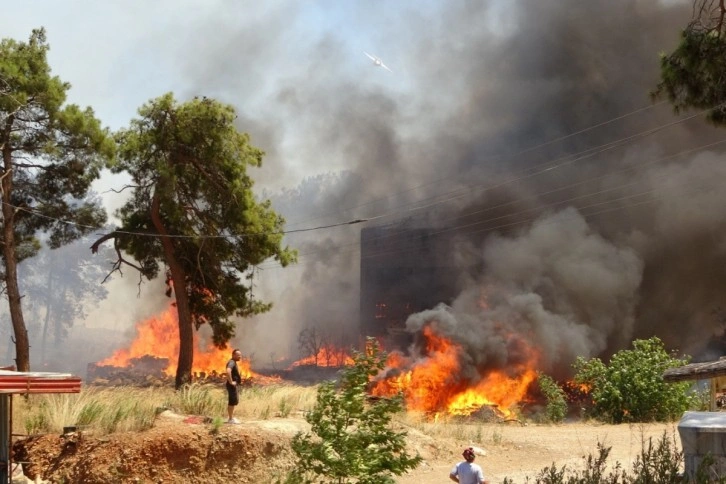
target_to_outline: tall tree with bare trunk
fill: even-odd
[[[113,159],[115,145],[90,108],[82,109],[75,105],[64,105],[70,85],[53,76],[47,60],[49,47],[43,28],[32,31],[28,43],[6,38],[0,41],[0,150],[2,157],[0,168],[1,231],[0,238],[2,260],[1,277],[8,300],[16,351],[16,365],[19,371],[30,371],[30,352],[28,335],[22,308],[17,269],[18,263],[36,253],[42,239],[53,249],[84,235],[105,222],[106,212],[96,204],[83,200],[93,180],[97,179],[103,166]]]
[[[236,111],[232,107],[207,98],[198,98],[179,104],[170,93],[143,105],[129,127],[118,134],[119,160],[116,170],[128,172],[133,181],[129,201],[117,212],[123,226],[101,238],[91,247],[94,252],[104,242],[113,238],[118,257],[114,270],[126,265],[133,266],[149,279],[158,276],[163,267],[169,289],[166,294],[174,295],[178,317],[180,346],[175,384],[178,388],[191,381],[194,350],[192,332],[207,323],[213,330],[213,343],[222,349],[235,333],[235,317],[244,317],[269,310],[272,304],[256,300],[250,287],[254,266],[272,257],[284,266],[295,260],[295,253],[282,245],[284,220],[272,210],[270,201],[258,201],[252,191],[253,181],[248,172],[249,167],[261,166],[263,152],[249,144],[249,136],[235,128]]]

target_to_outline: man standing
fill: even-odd
[[[474,464],[475,454],[473,447],[468,447],[463,452],[463,456],[465,460],[455,465],[452,469],[449,476],[451,480],[460,484],[489,484],[485,479],[481,466]]]
[[[228,394],[228,419],[227,423],[232,424],[236,424],[240,423],[237,419],[233,417],[234,410],[239,402],[239,396],[238,389],[241,384],[241,375],[237,363],[241,358],[241,351],[238,349],[234,349],[231,358],[227,363],[226,368],[226,387]]]

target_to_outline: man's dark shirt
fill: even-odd
[[[234,359],[230,359],[227,364],[227,368],[231,368],[231,374],[232,380],[239,384],[241,384],[241,375],[238,368],[236,361]]]

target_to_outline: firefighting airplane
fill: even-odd
[[[374,62],[372,63],[376,66],[381,67],[389,71],[390,72],[394,72],[382,62],[381,59],[364,51],[364,54]]]

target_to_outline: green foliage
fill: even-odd
[[[704,386],[694,385],[692,388],[693,396],[689,410],[698,411],[710,411],[711,401],[711,394],[710,385]]]
[[[561,422],[564,418],[567,412],[567,405],[565,393],[550,376],[540,373],[538,376],[537,382],[543,395],[545,396],[546,400],[545,416],[548,421],[553,422]]]
[[[252,268],[271,257],[284,265],[294,261],[295,253],[282,246],[284,220],[272,210],[269,200],[258,201],[252,192],[253,182],[247,168],[261,166],[263,152],[249,143],[249,136],[235,128],[236,113],[233,107],[208,98],[198,98],[179,104],[170,93],[149,102],[139,109],[139,118],[132,120],[130,127],[118,132],[119,158],[115,171],[128,173],[133,180],[134,188],[128,201],[118,212],[123,227],[113,235],[121,249],[134,256],[143,274],[150,278],[159,275],[162,263],[167,266],[174,281],[177,301],[183,296],[187,297],[193,326],[211,325],[214,343],[221,348],[234,336],[235,317],[245,317],[269,310],[272,305],[254,299],[251,289]],[[157,234],[163,237],[133,236],[126,232]],[[164,234],[185,236],[169,240]]]
[[[673,358],[667,353],[661,340],[656,337],[645,340],[634,340],[632,350],[622,350],[615,354],[607,365],[597,358],[588,360],[578,357],[574,365],[576,371],[575,382],[586,385],[590,388],[593,402],[593,417],[615,423],[625,422],[665,421],[677,419],[692,404],[693,396],[689,391],[690,386],[687,382],[679,383],[666,383],[661,376],[665,370],[686,364],[687,360]]]
[[[224,424],[224,419],[220,418],[222,417],[217,416],[212,419],[211,424],[210,433],[214,435],[220,434],[219,433]]]
[[[726,70],[726,39],[715,30],[698,28],[695,23],[682,31],[680,42],[672,53],[661,55],[660,63],[661,79],[657,87],[651,94],[654,99],[667,98],[677,112],[690,107],[710,110],[707,119],[716,125],[726,125],[726,79],[723,75]]]
[[[218,412],[218,400],[212,391],[212,388],[208,385],[202,385],[193,383],[182,386],[174,397],[168,404],[175,408],[179,413],[195,415],[209,415]]]
[[[291,402],[287,399],[282,399],[279,403],[279,412],[280,416],[284,418],[288,417],[292,409],[292,407]]]
[[[55,249],[93,230],[105,221],[106,214],[96,201],[88,202],[83,201],[92,182],[98,178],[101,169],[113,161],[115,146],[112,138],[95,117],[91,108],[82,109],[75,105],[64,105],[70,85],[53,76],[47,60],[49,48],[44,29],[35,29],[26,43],[4,38],[0,43],[0,126],[0,146],[6,146],[3,155],[4,170],[3,175],[12,178],[12,185],[4,185],[4,200],[14,205],[21,205],[28,211],[18,211],[4,219],[14,226],[18,260],[34,255],[39,246],[33,242],[38,231],[47,231],[49,245]],[[30,211],[43,216],[32,215]]]
[[[17,368],[21,371],[30,371],[30,348],[21,303],[21,292],[18,285],[17,264],[24,259],[34,256],[40,248],[38,233],[45,233],[45,239],[51,248],[57,248],[88,233],[105,222],[106,214],[102,207],[84,199],[91,184],[99,175],[101,168],[112,160],[116,145],[89,108],[82,109],[74,105],[64,105],[70,85],[52,75],[47,59],[48,46],[43,28],[32,31],[28,42],[19,42],[12,39],[0,39],[0,139],[1,155],[0,180],[2,251],[2,272],[15,336]]]
[[[405,446],[405,432],[398,432],[390,427],[392,415],[404,409],[402,397],[367,402],[367,390],[370,379],[379,373],[383,366],[384,359],[375,340],[369,339],[366,353],[356,353],[354,358],[355,364],[344,369],[338,389],[333,382],[326,382],[320,386],[315,407],[305,418],[311,425],[311,433],[299,433],[294,437],[291,446],[298,458],[295,468],[287,477],[286,483],[302,483],[323,482],[372,484],[393,483],[392,475],[399,475],[419,465],[421,456],[412,457],[407,454]]]
[[[81,409],[76,419],[76,424],[82,426],[87,426],[101,419],[104,411],[104,407],[98,400],[92,400],[82,405]]]
[[[619,464],[615,465],[611,471],[607,473],[607,462],[611,449],[598,442],[597,449],[598,451],[596,457],[591,454],[584,458],[585,461],[583,470],[579,470],[571,471],[565,466],[558,470],[554,464],[540,471],[536,478],[536,483],[544,483],[591,484],[610,483],[615,484],[621,482],[621,479],[625,477]]]
[[[683,453],[679,451],[676,442],[664,433],[661,439],[654,444],[651,438],[641,444],[641,453],[636,459],[633,465],[634,478],[630,482],[639,484],[656,483],[681,483],[682,479],[680,474],[681,470],[681,463],[683,459]]]
[[[31,415],[25,418],[23,422],[23,426],[26,434],[31,435],[42,432],[48,428],[48,423],[45,414],[40,413]]]
[[[584,457],[584,464],[581,469],[569,468],[565,465],[559,468],[554,464],[541,470],[532,482],[536,484],[679,484],[691,483],[698,484],[726,483],[726,477],[719,477],[715,471],[715,459],[709,455],[703,459],[696,470],[694,478],[690,480],[682,475],[683,453],[679,451],[674,438],[669,438],[665,433],[655,444],[652,438],[642,442],[640,455],[636,457],[631,470],[625,470],[619,462],[609,465],[607,461],[611,449],[598,442],[596,456],[590,455]],[[513,480],[505,478],[503,484],[514,484]],[[530,478],[526,477],[524,482],[530,482]]]
[[[144,430],[152,427],[156,416],[154,398],[148,392],[130,389],[120,392],[116,391],[91,389],[78,394],[57,394],[39,395],[34,404],[23,412],[24,427],[28,433],[43,432],[60,432],[64,426],[76,425],[99,434],[106,434],[118,431],[135,430]]]

